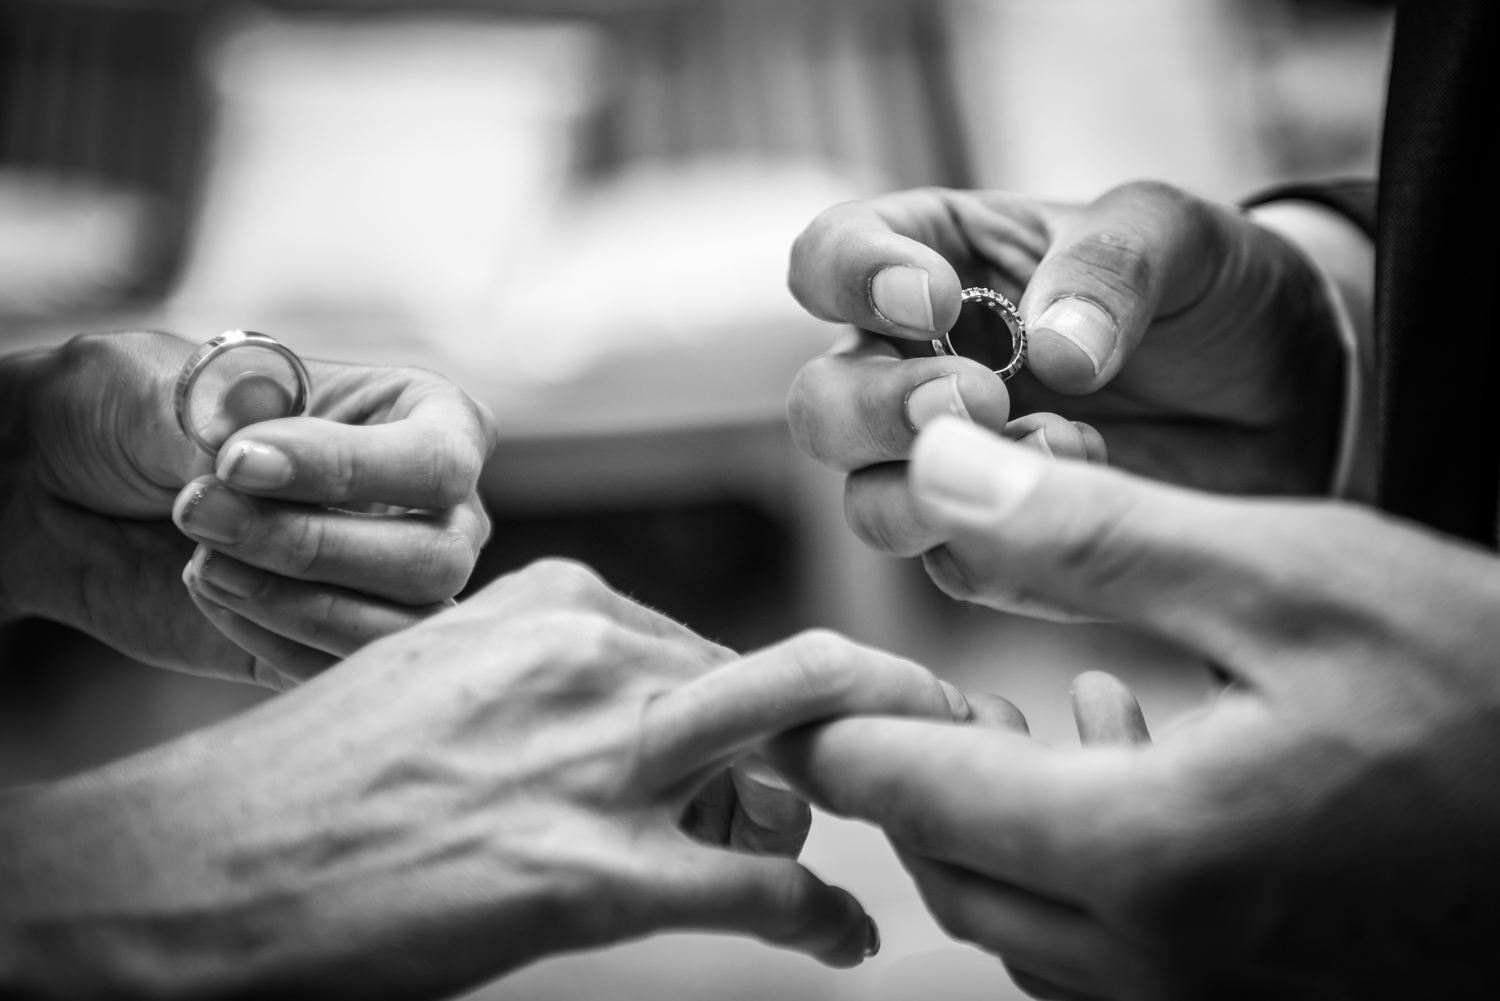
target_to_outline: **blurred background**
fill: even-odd
[[[804,316],[785,289],[786,249],[811,216],[835,202],[913,185],[989,186],[1084,200],[1125,179],[1157,176],[1227,201],[1279,180],[1374,172],[1392,15],[1387,4],[1302,0],[489,0],[447,3],[4,0],[0,4],[0,351],[58,342],[76,332],[146,325],[202,341],[230,327],[266,330],[307,356],[422,365],[453,377],[496,412],[503,437],[483,481],[496,530],[471,587],[549,553],[584,559],[622,590],[741,650],[820,624],[915,657],[961,686],[1002,692],[1023,708],[1040,740],[1075,743],[1065,693],[1075,673],[1104,666],[1132,682],[1155,729],[1210,697],[1202,665],[1146,639],[1101,627],[1055,627],[959,606],[938,594],[915,564],[865,553],[842,525],[840,479],[798,456],[784,427],[784,392],[798,367],[829,344],[837,329]],[[947,938],[931,921],[877,832],[819,815],[805,860],[859,895],[883,926],[885,951],[855,972],[830,972],[801,957],[722,937],[678,935],[540,963],[473,996],[486,999],[990,998],[1019,997],[996,961]],[[18,622],[0,629],[0,786],[66,775],[223,718],[268,696],[255,690],[149,670],[49,622]]]

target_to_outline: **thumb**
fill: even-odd
[[[1249,649],[1297,639],[1278,632],[1294,629],[1309,603],[1347,607],[1364,592],[1357,575],[1387,576],[1390,546],[1376,545],[1371,516],[1330,504],[1230,500],[1160,485],[1095,465],[1053,460],[955,418],[939,418],[916,441],[908,472],[915,506],[948,542],[926,555],[927,568],[937,584],[953,596],[1007,610],[1117,621],[1162,636],[1225,664],[1243,660]]]
[[[1213,252],[1219,232],[1211,205],[1166,184],[1139,182],[1114,189],[1086,207],[1062,217],[1056,225],[1049,250],[1038,265],[1018,308],[1030,331],[1027,368],[1050,389],[1069,394],[1093,393],[1119,373],[1157,314],[1179,310],[1202,296],[1219,255]]]
[[[878,952],[881,943],[878,928],[857,900],[845,890],[828,885],[804,867],[788,859],[754,856],[694,846],[686,866],[653,893],[666,892],[670,897],[664,927],[699,928],[748,934],[768,943],[802,951],[833,967],[852,967]]]

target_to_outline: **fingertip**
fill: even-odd
[[[1011,701],[999,695],[991,693],[969,694],[968,702],[972,710],[971,724],[987,728],[1004,730],[1029,735],[1029,724],[1021,710]]]
[[[1102,465],[1108,465],[1108,449],[1102,434],[1096,429],[1087,423],[1075,421],[1071,424],[1079,433],[1084,444],[1085,456],[1087,462]]]
[[[296,469],[292,458],[287,453],[273,445],[249,439],[228,442],[218,455],[215,472],[219,479],[233,488],[249,493],[269,493],[280,489],[291,483],[295,477]]]
[[[969,722],[973,718],[974,712],[965,695],[957,688],[948,682],[938,679],[938,684],[941,688],[948,702],[953,721],[959,723]]]
[[[1082,743],[1086,745],[1111,744],[1150,744],[1151,738],[1141,708],[1134,694],[1125,683],[1113,675],[1103,671],[1090,671],[1076,676],[1070,689],[1076,726]]]
[[[180,489],[173,502],[171,517],[174,524],[179,530],[186,531],[186,515],[190,508],[197,503],[204,491],[220,482],[215,474],[205,474],[188,482]]]

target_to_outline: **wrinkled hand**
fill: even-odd
[[[956,414],[1060,457],[1103,459],[1133,471],[1185,485],[1228,492],[1302,494],[1326,490],[1336,444],[1343,361],[1330,314],[1310,265],[1288,242],[1231,210],[1158,183],[1136,183],[1113,190],[1089,205],[1056,205],[1006,193],[920,189],[838,206],[820,215],[799,238],[791,254],[790,287],[801,304],[822,319],[852,323],[860,332],[802,369],[790,393],[789,414],[794,436],[805,452],[846,473],[850,526],[871,545],[905,556],[926,551],[930,537],[912,511],[902,468],[917,429],[940,414]],[[970,285],[990,285],[1015,300],[1031,334],[1027,369],[1007,386],[980,364],[956,357],[930,357],[929,338],[960,321],[959,290]]]
[[[740,779],[726,799],[722,771],[786,729],[849,713],[915,715],[948,721],[971,716],[963,698],[918,666],[823,633],[806,634],[742,659],[614,593],[577,565],[548,561],[502,579],[454,609],[371,645],[306,684],[229,722],[78,780],[0,798],[0,992],[29,996],[297,996],[391,998],[447,996],[540,956],[683,927],[745,933],[842,967],[857,964],[879,941],[859,902],[792,861],[714,847],[754,848],[776,793]]]
[[[958,421],[944,420],[926,430],[915,448],[911,482],[920,507],[949,540],[930,561],[936,580],[954,595],[1002,608],[1041,607],[1066,615],[1113,620],[1181,644],[1223,670],[1232,682],[1213,706],[1146,746],[1109,746],[1059,752],[1005,732],[887,720],[838,721],[783,751],[774,761],[831,810],[877,821],[906,853],[928,901],[948,930],[1000,954],[1041,997],[1099,999],[1495,996],[1500,984],[1495,938],[1500,931],[1500,766],[1500,564],[1494,556],[1355,507],[1329,503],[1231,501],[1153,484],[1075,462],[1051,462]],[[1116,730],[1140,740],[1143,725]]]
[[[464,585],[489,529],[475,486],[494,436],[490,418],[448,379],[418,370],[307,362],[314,383],[308,416],[256,423],[226,440],[215,462],[198,452],[175,425],[172,385],[194,346],[165,334],[133,333],[81,337],[54,351],[7,359],[7,385],[15,389],[6,436],[8,498],[0,515],[0,605],[15,613],[34,614],[70,623],[145,662],[283,689],[316,673],[367,642],[437,612]]]

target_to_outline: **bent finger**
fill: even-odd
[[[1081,461],[1100,461],[1094,457],[1103,439],[1088,425],[1070,421],[1058,414],[1038,412],[1019,417],[1004,426],[1003,436],[1048,457]]]
[[[194,604],[221,632],[255,659],[253,676],[257,684],[278,691],[285,691],[318,674],[338,662],[338,658],[302,645],[263,628],[211,600],[188,581],[188,588]]]
[[[1151,744],[1151,738],[1140,705],[1128,686],[1111,674],[1101,671],[1090,671],[1079,675],[1073,681],[1070,693],[1075,721],[1081,744]]]
[[[955,356],[901,359],[876,338],[866,334],[807,363],[796,375],[787,398],[788,421],[795,441],[802,450],[829,467],[844,471],[906,457],[918,430],[940,414],[960,416],[999,431],[1009,416],[1010,399],[1003,380],[978,362]]]
[[[372,641],[402,630],[452,606],[452,602],[439,602],[424,606],[398,605],[343,588],[298,581],[265,571],[199,545],[188,572],[196,576],[199,590],[219,605],[276,634],[337,657],[346,657]]]
[[[966,693],[965,697],[969,704],[971,711],[970,724],[978,726],[1010,731],[1024,735],[1030,735],[1029,725],[1022,711],[1011,701],[999,695],[990,693]]]
[[[665,887],[652,886],[651,895],[669,894],[663,927],[714,929],[751,935],[764,942],[804,952],[833,967],[854,967],[879,950],[879,931],[858,901],[845,890],[828,885],[798,863],[788,859],[753,856],[696,846],[668,878]]]
[[[642,756],[644,769],[664,787],[678,782],[788,730],[813,721],[850,714],[911,715],[952,722],[969,720],[970,711],[962,694],[913,662],[858,645],[830,631],[812,631],[721,667],[657,698],[649,705]]]
[[[474,491],[495,435],[488,415],[453,384],[431,373],[400,369],[376,370],[322,363],[314,377],[319,396],[334,398],[320,416],[286,418],[262,422],[241,429],[222,445],[215,471],[224,482],[243,492],[304,503],[337,504],[383,503],[421,509],[440,509],[460,503]],[[395,420],[373,420],[373,415],[400,414]]]
[[[1080,903],[1111,892],[1129,867],[1116,864],[1117,856],[1158,835],[1157,786],[1145,755],[1096,752],[1061,754],[1020,734],[987,727],[938,725],[913,719],[848,718],[796,731],[768,744],[764,754],[798,791],[831,812],[872,822],[884,828],[892,840],[928,858],[953,863],[1058,900]]]
[[[916,505],[911,493],[904,461],[867,467],[850,474],[845,480],[844,503],[846,522],[857,538],[877,551],[900,557],[918,556],[950,538],[941,527],[931,524]]]
[[[812,818],[810,805],[780,783],[773,785],[761,781],[748,772],[735,768],[729,772],[737,795],[728,844],[735,849],[758,854],[795,858],[800,852],[810,831]]]
[[[837,205],[820,214],[796,240],[791,251],[789,286],[796,300],[815,316],[894,336],[926,338],[951,327],[957,316],[961,282],[951,263],[929,244],[955,241],[942,239],[941,227],[947,215],[939,197],[930,192],[909,192],[883,201],[885,209],[900,207],[910,233],[897,232],[890,211],[882,212],[875,202],[854,202]]]
[[[173,520],[188,537],[259,568],[288,577],[349,588],[405,604],[423,605],[453,597],[465,585],[488,531],[488,521],[477,498],[437,514],[413,512],[397,515],[369,515],[245,496],[227,488],[214,477],[203,477],[184,487],[173,506]]]

